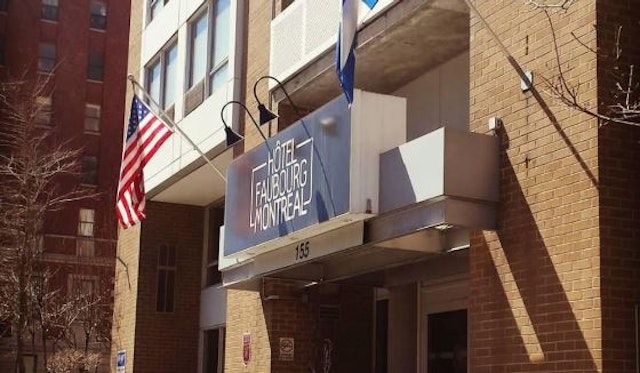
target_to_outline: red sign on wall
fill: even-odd
[[[251,337],[250,333],[246,333],[244,334],[243,335],[243,361],[246,366],[250,362],[251,356]]]

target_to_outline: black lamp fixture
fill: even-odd
[[[284,86],[280,80],[274,77],[269,75],[265,75],[257,79],[253,87],[254,98],[258,104],[257,106],[259,113],[260,124],[265,124],[278,117],[278,115],[274,113],[265,106],[259,99],[257,93],[257,86],[259,82],[266,79],[270,79],[276,82],[279,88],[280,88],[295,111],[297,116],[300,118],[300,113],[297,107],[285,89]]]
[[[243,102],[233,100],[226,103],[221,109],[220,114],[224,128],[226,136],[226,145],[230,146],[244,139],[243,137],[237,133],[229,126],[227,124],[224,118],[224,110],[228,105],[232,104],[236,104],[241,106],[246,112],[253,123],[264,140],[267,141],[266,137],[260,128],[260,126],[250,112],[246,106]]]

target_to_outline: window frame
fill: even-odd
[[[219,327],[210,328],[203,330],[202,337],[203,343],[202,348],[203,346],[202,372],[210,372],[209,359],[209,333],[217,333],[217,350],[216,355],[217,359],[216,363],[216,373],[224,373],[225,359],[226,330],[226,326],[217,326]]]
[[[49,21],[53,22],[57,22],[59,17],[59,0],[41,0],[41,20]],[[45,2],[55,2],[55,5],[49,4],[45,4]]]
[[[218,14],[218,6],[221,0],[213,0],[211,3],[211,8],[209,12],[209,33],[207,47],[207,61],[206,86],[205,88],[207,97],[211,96],[214,92],[213,87],[213,80],[216,74],[221,70],[229,67],[229,50],[227,50],[227,55],[214,66],[215,55],[214,55],[216,44],[216,18]],[[229,0],[229,29],[226,33],[230,33],[231,19],[231,1]]]
[[[104,0],[90,0],[89,4],[90,22],[90,30],[98,30],[103,31],[107,29],[108,3]],[[94,13],[94,6],[103,6],[98,10],[103,10],[104,14]],[[95,20],[102,20],[99,22],[95,24]]]
[[[177,260],[177,252],[175,245],[161,244],[158,250],[157,260],[156,293],[156,312],[161,313],[171,313],[175,312],[176,296]],[[172,286],[169,288],[168,281],[170,275],[172,275]],[[163,249],[166,249],[164,256],[166,260],[162,263],[162,253]],[[161,290],[161,279],[164,275],[164,286]]]
[[[219,269],[219,260],[218,256],[219,250],[220,229],[224,223],[224,206],[213,206],[208,208],[207,212],[208,216],[207,241],[207,249],[205,255],[205,269],[204,288],[208,287],[221,286],[222,282],[222,275]]]
[[[184,90],[187,94],[198,87],[204,81],[203,92],[203,101],[214,93],[213,86],[213,80],[217,73],[225,68],[229,68],[230,55],[231,50],[227,51],[226,56],[214,65],[214,54],[216,45],[215,41],[218,10],[219,0],[207,1],[191,18],[188,22],[188,37],[187,65]],[[194,65],[194,27],[202,18],[206,19],[207,23],[206,36],[206,52],[205,72],[203,78],[195,82],[193,77]],[[231,12],[232,1],[229,1],[229,28],[227,31],[227,37],[229,37],[233,15]]]
[[[83,293],[84,296],[88,296],[94,294],[98,291],[99,284],[99,280],[98,276],[77,274],[72,273],[68,275],[67,286],[68,296],[74,296],[77,292],[77,286],[74,285],[78,282],[85,283],[92,283],[92,290],[88,293]]]
[[[208,67],[209,51],[210,24],[210,4],[207,2],[201,9],[197,11],[188,23],[188,68],[186,71],[187,79],[185,80],[186,84],[186,91],[188,91],[199,85],[202,80],[204,80],[206,85]],[[203,34],[205,38],[205,50],[204,52],[207,59],[205,63],[204,73],[201,79],[194,81],[194,56],[195,44],[194,31],[195,27],[201,20],[205,20],[207,23],[207,27]]]
[[[78,226],[76,242],[76,256],[91,257],[95,256],[95,236],[96,214],[96,210],[94,209],[81,207],[78,211]],[[89,211],[91,216],[89,220],[83,220],[83,212]],[[88,235],[83,233],[83,227],[88,225],[90,226],[90,234]]]
[[[96,104],[86,103],[85,106],[84,133],[99,134],[101,129],[102,119],[102,114],[101,105]],[[87,124],[87,120],[93,120],[97,122],[94,128],[89,128]],[[90,116],[89,110],[93,110],[97,112],[97,116]]]
[[[3,35],[1,36],[0,37],[0,66],[5,66],[6,64],[6,57],[5,40],[6,42],[4,35]]]
[[[35,104],[37,107],[38,112],[36,113],[35,120],[35,124],[40,126],[52,127],[52,115],[53,111],[52,100],[52,96],[37,96],[35,100]]]
[[[147,22],[146,20],[147,25],[153,21],[153,19],[155,19],[159,13],[169,1],[170,0],[148,0],[147,2],[146,0],[147,14]],[[158,7],[154,9],[154,5],[159,5]]]
[[[57,48],[55,43],[40,42],[38,52],[38,72],[46,74],[51,74],[54,72],[56,63]],[[52,52],[52,56],[48,55],[44,55],[44,52]],[[53,49],[47,50],[42,48],[50,47]],[[42,66],[46,63],[48,64],[44,67]]]
[[[105,58],[105,54],[101,51],[90,51],[87,56],[87,80],[95,82],[104,82]],[[96,61],[96,57],[100,57],[100,65],[91,63]],[[92,74],[99,71],[99,77]]]
[[[179,51],[177,35],[174,35],[158,52],[154,57],[149,60],[144,69],[145,73],[145,88],[150,94],[152,98],[156,99],[157,103],[164,110],[170,110],[175,104],[178,98],[178,82],[177,69],[174,77],[175,81],[176,90],[173,101],[169,105],[167,102],[166,92],[167,72],[167,63],[169,54],[175,47],[176,55],[176,65]],[[160,69],[159,74],[160,85],[157,99],[151,94],[151,76],[150,72],[158,65]]]
[[[94,187],[98,185],[99,179],[99,171],[98,173],[99,165],[99,159],[97,155],[90,154],[86,154],[82,156],[81,172],[82,170],[81,179],[81,183],[82,185]],[[87,177],[88,173],[86,167],[88,160],[93,160],[94,167],[90,174],[93,178],[89,181]]]

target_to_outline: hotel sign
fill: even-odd
[[[283,142],[276,140],[275,145],[271,147],[266,160],[252,169],[251,176],[250,226],[255,233],[267,230],[280,224],[293,221],[309,213],[309,208],[313,198],[313,138],[310,137],[296,143],[296,138],[290,138]]]
[[[244,154],[232,162],[227,172],[227,186],[225,208],[225,223],[224,256],[232,255],[265,242],[278,238],[349,212],[350,200],[351,113],[342,100],[335,100]]]

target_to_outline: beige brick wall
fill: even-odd
[[[602,370],[602,326],[600,284],[600,238],[598,222],[598,122],[566,107],[545,94],[541,78],[554,76],[555,57],[551,29],[544,13],[527,6],[523,2],[503,1],[480,2],[475,3],[519,65],[525,70],[534,70],[537,93],[522,93],[518,76],[476,15],[471,17],[470,72],[470,96],[471,130],[486,133],[488,117],[497,116],[504,120],[504,128],[497,132],[501,140],[501,201],[499,206],[497,231],[479,233],[473,237],[471,250],[470,363],[472,372],[505,371],[565,372],[570,371],[594,372]],[[563,66],[572,65],[566,74],[572,83],[581,85],[582,100],[588,105],[596,105],[596,57],[573,38],[571,32],[583,36],[582,41],[595,48],[595,8],[593,2],[574,2],[567,12],[551,11]]]
[[[255,291],[228,290],[227,307],[227,317],[225,355],[225,373],[248,372],[262,373],[271,371],[271,351],[260,293]],[[249,364],[245,365],[243,359],[243,337],[245,333],[250,334],[251,342],[251,356]]]
[[[111,357],[111,371],[116,373],[115,364],[117,351],[125,349],[127,356],[127,372],[132,372],[135,341],[135,332],[137,305],[140,232],[140,224],[126,230],[120,229],[117,248],[116,274],[115,278],[114,301],[114,310],[112,330]]]
[[[259,292],[233,290],[229,289],[227,293],[227,318],[225,356],[225,372],[269,372],[271,368],[271,353],[262,304]],[[269,74],[269,42],[271,14],[271,1],[263,0],[245,2],[245,53],[244,72],[245,92],[242,98],[254,117],[258,121],[257,103],[253,94],[253,84],[259,77]],[[247,115],[245,115],[243,135],[245,136],[244,151],[248,150],[261,143],[263,139]],[[243,336],[246,332],[251,334],[251,361],[246,367],[243,362]],[[268,105],[268,81],[264,80],[258,84],[257,91],[261,101]],[[269,125],[264,125],[261,130],[269,137]]]
[[[112,332],[111,359],[110,365],[112,372],[116,372],[115,367],[116,351],[123,349],[127,352],[127,372],[132,372],[134,357],[134,348],[137,302],[140,235],[140,227],[139,225],[126,230],[119,229],[117,249],[116,253],[117,257],[115,268],[114,311]],[[129,41],[128,72],[135,75],[139,72],[141,45],[142,15],[144,2],[140,0],[131,0],[131,8]],[[124,122],[129,118],[129,109],[133,91],[128,84],[126,92]]]
[[[262,0],[246,2],[245,11],[246,27],[245,31],[246,41],[245,45],[246,53],[244,75],[245,88],[244,101],[256,120],[259,120],[256,101],[253,92],[254,83],[261,77],[269,74],[270,25],[272,13],[272,1]],[[245,116],[244,124],[245,152],[263,141],[261,136],[249,117]],[[269,81],[265,79],[259,82],[257,86],[257,93],[261,101],[268,106],[268,91]],[[272,125],[263,125],[262,130],[267,137],[275,132],[276,125],[275,120]]]

